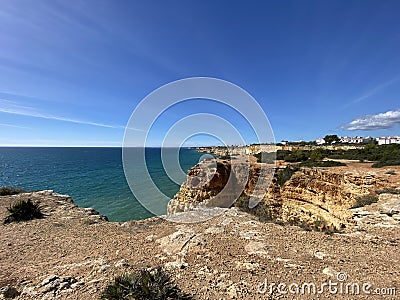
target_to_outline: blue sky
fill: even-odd
[[[220,78],[231,82],[247,90],[259,103],[269,118],[276,140],[313,140],[326,134],[383,136],[399,135],[400,113],[400,1],[93,1],[0,1],[0,145],[21,145],[120,146],[124,135],[124,128],[137,104],[150,92],[169,82],[188,77],[205,76]],[[198,105],[189,101],[186,107],[178,106],[166,112],[157,122],[157,126],[164,129],[176,120],[193,113],[215,113],[230,120],[238,129],[247,132],[243,121],[228,109],[214,105]],[[163,137],[165,130],[153,130],[150,145],[156,145]],[[215,143],[214,139],[198,137],[192,139],[192,144]],[[253,135],[244,133],[251,143]],[[192,124],[200,131],[201,124]]]

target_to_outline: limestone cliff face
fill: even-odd
[[[352,224],[352,213],[350,209],[359,197],[373,194],[375,190],[383,186],[387,180],[383,177],[370,172],[354,171],[345,171],[336,169],[310,168],[305,168],[298,171],[281,187],[276,183],[276,179],[269,180],[272,174],[271,170],[261,168],[259,164],[254,163],[250,165],[240,162],[232,163],[225,161],[220,161],[213,166],[210,161],[200,163],[190,170],[186,181],[168,205],[168,214],[191,210],[195,208],[215,206],[223,207],[236,206],[253,213],[261,219],[276,221],[282,223],[297,225],[316,230],[337,230],[342,229]],[[249,200],[253,196],[260,202],[255,207],[249,208]],[[258,185],[255,191],[255,187],[259,179],[266,177],[265,184]]]
[[[169,202],[167,210],[169,214],[187,211],[195,208],[204,207],[231,207],[235,200],[239,197],[247,182],[248,178],[248,168],[246,164],[242,163],[231,164],[226,161],[219,160],[217,163],[215,160],[207,160],[201,162],[188,171],[188,175],[186,180],[182,185],[177,195]]]
[[[329,169],[310,169],[306,168],[294,174],[281,190],[281,194],[283,199],[282,208],[282,220],[288,223],[308,226],[319,230],[329,229],[327,230],[343,229],[351,222],[352,216],[350,209],[356,203],[357,198],[373,194],[375,190],[384,184],[385,179],[374,174],[365,172],[340,172]]]

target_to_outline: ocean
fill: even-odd
[[[123,222],[129,220],[139,220],[154,216],[140,204],[134,196],[129,187],[124,174],[121,148],[79,148],[71,147],[67,148],[45,147],[0,147],[0,186],[7,186],[20,187],[26,190],[39,190],[50,189],[62,194],[67,194],[71,196],[76,204],[81,207],[92,207],[113,221]],[[154,182],[161,191],[171,199],[179,189],[180,185],[170,180],[162,165],[160,148],[146,148],[146,162],[148,170]],[[185,172],[193,166],[198,163],[203,153],[198,153],[195,149],[181,148],[179,152],[179,160],[181,168]],[[158,197],[158,194],[150,194],[149,197]],[[167,147],[166,151],[176,151]],[[136,170],[137,173],[145,170]],[[140,189],[140,185],[134,188]],[[159,205],[165,206],[165,202]]]

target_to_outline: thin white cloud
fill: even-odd
[[[346,108],[352,105],[360,102],[376,94],[381,90],[387,87],[400,80],[400,76],[396,76],[396,77],[388,81],[381,84],[370,90],[364,94],[348,103],[341,108]]]
[[[0,139],[0,145],[3,147],[121,147],[122,145],[120,141],[96,141],[98,140],[90,141],[76,141],[72,140],[72,141],[57,140],[49,139],[45,139],[25,140],[22,142],[19,140]]]
[[[20,110],[11,108],[0,108],[0,113],[4,113],[27,116],[36,118],[40,118],[49,120],[53,120],[74,123],[79,124],[96,126],[108,128],[123,129],[124,127],[125,126],[117,125],[112,125],[94,122],[74,119],[64,117],[45,114],[40,113],[36,112]]]
[[[394,127],[396,125],[400,125],[400,109],[392,110],[382,113],[372,115],[368,115],[354,119],[354,120],[347,124],[342,126],[341,128],[347,130],[365,130],[363,131],[382,129],[386,129]]]
[[[8,103],[5,107],[0,107],[0,113],[4,113],[39,118],[50,120],[54,120],[59,121],[72,123],[86,125],[102,127],[106,128],[119,129],[125,129],[125,126],[119,125],[114,125],[96,122],[89,121],[70,118],[65,117],[61,116],[57,116],[49,114],[45,114],[37,111],[34,108],[25,106],[21,106],[15,103],[5,99],[0,99],[0,101]],[[133,130],[142,131],[140,129],[130,128],[129,129]]]
[[[0,126],[10,127],[14,128],[27,129],[31,130],[33,128],[22,126],[17,125],[2,123],[0,123]]]

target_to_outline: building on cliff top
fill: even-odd
[[[376,139],[376,140],[378,143],[378,145],[391,144],[400,144],[400,137],[398,136],[395,136],[391,137],[381,137]]]

